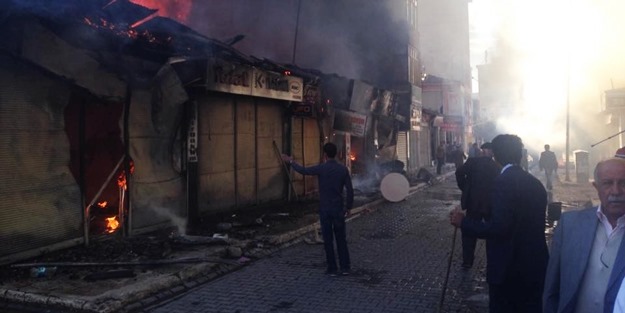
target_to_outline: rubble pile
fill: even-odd
[[[189,254],[208,254],[226,258],[236,258],[246,255],[246,249],[268,247],[265,238],[316,223],[317,204],[313,201],[304,201],[279,206],[271,206],[232,213],[215,214],[203,217],[199,223],[190,228],[188,234],[181,234],[174,228],[164,229],[151,233],[125,238],[118,233],[97,236],[87,247],[82,245],[63,250],[48,253],[26,261],[0,267],[0,286],[10,284],[27,285],[31,282],[44,278],[49,280],[61,277],[72,280],[86,279],[93,281],[94,277],[102,279],[113,279],[123,277],[132,277],[135,271],[140,271],[144,268],[166,265],[155,261],[162,260],[181,260],[181,263],[190,262],[185,256]],[[118,271],[129,269],[132,273]],[[102,272],[111,274],[102,276]]]

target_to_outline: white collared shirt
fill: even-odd
[[[607,238],[609,239],[616,235],[617,233],[622,234],[625,226],[625,215],[617,219],[617,224],[615,228],[614,229],[608,220],[608,219],[602,211],[601,209],[601,205],[599,205],[597,209],[596,214],[599,220],[599,221],[603,226],[606,232]]]
[[[508,164],[504,166],[501,171],[500,174],[504,173],[507,169],[513,166],[513,164]]]

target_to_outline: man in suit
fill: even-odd
[[[595,169],[593,185],[597,191],[600,201],[599,207],[567,212],[562,215],[555,230],[551,245],[551,255],[547,270],[544,295],[544,313],[585,312],[612,313],[616,296],[625,272],[625,243],[622,239],[625,225],[625,159],[613,158],[598,163]]]
[[[557,170],[558,164],[557,159],[554,152],[550,150],[550,145],[547,144],[543,146],[545,150],[541,153],[539,161],[539,167],[541,171],[544,170],[546,179],[546,188],[550,190],[552,189],[552,176],[555,170],[557,176]]]
[[[462,210],[466,211],[466,217],[480,221],[489,219],[491,211],[490,193],[493,181],[499,174],[501,168],[493,159],[492,144],[489,141],[481,146],[481,155],[468,158],[466,162],[456,170],[455,174],[458,187],[462,191],[461,200],[461,206]],[[477,239],[475,236],[471,236],[462,232],[463,268],[467,269],[472,267],[474,259],[474,255]]]
[[[489,285],[489,313],[512,313],[517,312],[538,313],[542,312],[542,293],[548,258],[548,251],[545,238],[545,214],[547,203],[547,192],[539,181],[520,167],[523,144],[517,135],[504,134],[493,138],[492,145],[495,161],[503,166],[500,175],[495,178],[491,194],[492,211],[489,220],[479,220],[464,218],[464,214],[457,208],[450,213],[450,224],[460,228],[464,234],[486,239],[487,253],[487,281]]]

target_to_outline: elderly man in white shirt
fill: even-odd
[[[563,213],[556,229],[552,242],[544,289],[544,313],[588,312],[599,313],[625,312],[617,309],[624,306],[618,302],[625,303],[625,290],[619,291],[625,270],[625,243],[622,239],[625,231],[625,159],[613,158],[601,162],[596,166],[593,184],[597,191],[601,202],[598,207]],[[623,300],[616,300],[618,292]]]

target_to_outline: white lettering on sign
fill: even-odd
[[[333,129],[337,131],[349,133],[354,136],[359,137],[364,137],[365,133],[365,128],[367,119],[367,115],[361,114],[360,113],[337,109],[335,112],[335,116],[333,125]]]
[[[222,60],[215,59],[211,59],[208,64],[206,83],[206,88],[210,90],[236,94],[248,95],[283,100],[301,102],[303,98],[303,82],[302,78],[258,69],[247,65],[230,63]]]
[[[188,162],[193,163],[198,162],[197,147],[198,147],[197,138],[198,137],[197,132],[198,127],[197,110],[197,104],[194,100],[189,106],[189,123],[188,127],[187,150],[187,158]]]

